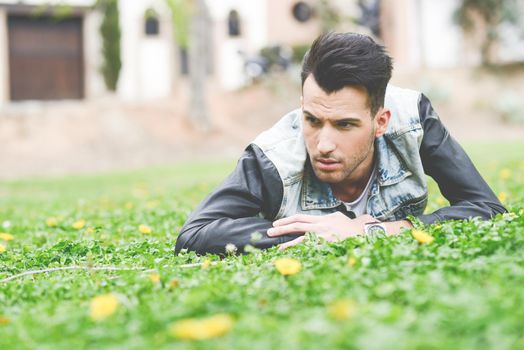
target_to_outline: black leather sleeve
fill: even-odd
[[[484,219],[488,219],[499,213],[507,211],[481,176],[461,146],[451,136],[438,117],[426,96],[422,95],[419,101],[419,113],[424,132],[420,153],[425,173],[433,178],[437,183],[442,194],[450,203],[449,207],[442,208],[430,214],[418,216],[420,220],[426,224],[453,219],[465,219],[473,217],[480,217]]]
[[[278,212],[283,197],[283,186],[276,168],[273,164],[256,145],[250,145],[239,160],[233,173],[201,203],[190,216],[183,227],[176,242],[175,253],[185,248],[198,254],[224,254],[226,245],[231,243],[237,247],[239,253],[243,252],[245,245],[250,244],[261,249],[270,247],[294,239],[296,235],[276,237],[268,237],[266,232],[272,225],[272,220]],[[259,238],[253,241],[253,234],[258,232]]]

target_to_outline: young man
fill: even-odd
[[[300,243],[307,231],[331,241],[341,240],[354,235],[364,235],[375,229],[387,234],[398,234],[402,228],[413,227],[408,217],[413,216],[427,224],[445,220],[478,217],[487,219],[505,210],[458,143],[452,139],[425,96],[417,92],[388,85],[392,70],[392,63],[384,48],[365,35],[331,33],[316,38],[303,63],[301,108],[288,114],[269,130],[262,133],[248,146],[231,175],[199,205],[181,230],[175,251],[185,248],[200,253],[224,253],[226,245],[233,244],[241,253],[247,243],[262,249],[277,245],[284,248]],[[441,192],[452,204],[429,214],[423,214],[427,201],[426,175],[431,176],[438,184]]]

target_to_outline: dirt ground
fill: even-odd
[[[207,131],[189,122],[187,108],[188,92],[181,83],[171,98],[138,104],[122,103],[112,96],[94,101],[72,102],[27,102],[9,105],[0,110],[0,178],[8,179],[33,176],[94,172],[116,169],[128,169],[167,164],[182,160],[228,158],[236,158],[247,144],[260,132],[267,128],[287,112],[299,106],[300,90],[298,80],[279,74],[237,92],[219,92],[209,86],[209,109],[213,127]],[[497,140],[524,140],[524,101],[517,97],[524,81],[524,69],[517,68],[494,72],[461,69],[407,73],[396,72],[392,81],[397,85],[417,89],[430,96],[436,110],[454,137],[460,141]]]

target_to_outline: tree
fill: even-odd
[[[102,53],[103,57],[102,72],[106,86],[111,91],[116,91],[119,76],[122,63],[121,61],[120,42],[121,36],[118,6],[118,0],[98,0],[96,6],[101,9],[104,15],[100,28],[100,33],[102,37]]]
[[[209,15],[207,11],[207,7],[204,0],[193,0],[194,10],[190,25],[190,33],[189,60],[190,64],[189,69],[191,85],[191,100],[190,115],[193,122],[200,128],[206,130],[210,128],[210,124],[208,114],[206,98],[206,82],[209,54],[208,47],[205,39],[210,29],[209,20]]]
[[[516,23],[518,19],[517,13],[518,8],[516,0],[462,0],[455,14],[455,21],[462,27],[465,32],[471,32],[475,30],[483,29],[482,41],[480,47],[482,65],[491,65],[494,63],[493,50],[494,46],[499,40],[498,28],[500,24],[506,21],[512,23]]]
[[[211,29],[209,23],[209,16],[205,0],[166,0],[172,12],[172,17],[175,34],[175,39],[180,47],[188,49],[189,55],[189,70],[191,91],[190,112],[190,118],[194,125],[201,129],[206,130],[211,127],[207,105],[206,90],[207,69],[208,65],[209,53],[206,40],[205,39]]]

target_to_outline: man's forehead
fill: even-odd
[[[357,91],[361,94],[367,97],[368,95],[366,88],[364,86],[356,85],[348,85],[343,87],[338,90],[329,92],[325,91],[317,82],[313,75],[311,73],[304,82],[302,89],[302,95],[325,95],[327,96],[338,95],[348,90]]]
[[[369,109],[367,92],[364,88],[358,87],[344,87],[343,89],[330,93],[326,93],[316,82],[312,76],[311,76],[306,79],[303,86],[302,103],[303,107],[313,114],[313,110],[326,113],[335,112],[341,112],[355,110],[363,111]]]

